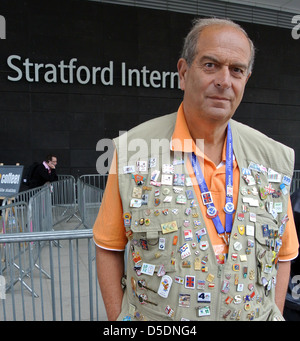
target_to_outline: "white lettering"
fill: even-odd
[[[7,62],[8,66],[12,69],[17,72],[18,76],[16,77],[14,77],[8,76],[8,80],[13,81],[17,81],[21,80],[22,76],[22,72],[20,68],[14,65],[12,62],[13,59],[21,60],[21,57],[17,55],[12,55],[8,57]]]
[[[96,84],[96,80],[97,72],[101,70],[101,67],[93,67],[92,72],[92,83],[93,85]]]
[[[101,83],[104,85],[113,85],[113,62],[111,61],[110,60],[109,67],[104,67],[101,72]],[[105,79],[106,74],[108,74],[108,80]]]
[[[39,69],[45,66],[44,65],[44,64],[35,64],[35,82],[39,82]]]
[[[122,62],[121,67],[121,84],[122,86],[126,86],[126,63],[124,62]]]
[[[16,74],[7,76],[9,81],[19,81],[23,78],[29,83],[44,81],[47,83],[55,83],[60,82],[64,84],[72,84],[76,81],[80,84],[84,85],[89,83],[94,85],[99,83],[105,86],[114,86],[114,62],[110,61],[108,66],[101,67],[97,66],[90,67],[83,65],[77,65],[77,58],[71,58],[69,62],[62,60],[56,65],[51,63],[46,64],[42,63],[36,63],[26,57],[22,62],[21,56],[16,55],[12,55],[7,58],[7,64],[12,71],[16,72]],[[121,62],[121,85],[130,87],[161,88],[165,88],[169,87],[171,89],[175,88],[180,89],[180,85],[178,72],[161,71],[155,70],[151,71],[145,65],[141,69],[133,68],[127,68],[125,62]],[[16,62],[19,61],[20,65]]]
[[[145,67],[144,65],[141,71],[143,76],[143,85],[144,87],[148,87],[150,86],[147,82],[147,73],[148,75],[150,71],[146,69],[146,65]]]
[[[156,70],[155,72],[155,70],[151,72],[150,77],[150,85],[155,88],[159,88],[161,85],[160,80],[161,82],[161,75],[158,70],[157,72]],[[159,83],[154,82],[156,81],[159,81]]]
[[[69,81],[72,85],[73,81],[73,71],[76,67],[73,63],[77,61],[77,58],[73,58],[70,60],[69,67]]]
[[[46,63],[45,68],[50,68],[51,70],[45,72],[44,78],[46,82],[50,83],[52,82],[57,83],[57,72],[55,66],[52,64],[47,64]]]
[[[132,86],[133,82],[132,81],[134,73],[136,77],[136,86],[139,87],[140,87],[140,74],[138,70],[136,69],[129,69],[128,72],[128,86]]]
[[[30,67],[33,66],[33,62],[32,64],[29,60],[29,58],[26,58],[24,64],[23,62],[23,66],[25,66],[25,76],[27,81],[29,82],[33,82],[34,80],[34,79],[30,77]]]
[[[64,70],[66,67],[63,60],[61,60],[58,66],[58,67],[60,70],[60,79],[62,83],[68,83],[68,80],[65,79],[65,75]]]
[[[1,177],[1,184],[18,184],[20,179],[20,174],[14,174],[10,172],[11,173],[6,174],[2,174]]]
[[[87,84],[89,82],[90,78],[90,73],[89,69],[85,66],[81,66],[77,69],[76,76],[76,77],[79,83],[83,84]],[[84,70],[85,75],[85,79],[83,80],[81,77],[82,70]]]
[[[130,336],[130,338],[135,338],[137,331],[138,328],[124,327],[115,326],[111,325],[110,328],[106,327],[104,328],[103,335],[108,336]]]
[[[167,78],[167,76],[170,76],[170,72],[163,72],[162,77],[162,88],[166,88]]]
[[[6,39],[6,20],[4,16],[0,15],[0,39]]]

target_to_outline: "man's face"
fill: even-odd
[[[249,42],[242,32],[235,28],[228,26],[212,26],[204,29],[200,35],[197,46],[197,53],[190,67],[183,58],[178,61],[178,68],[180,79],[181,89],[184,90],[184,105],[185,113],[213,121],[217,120],[225,122],[231,118],[241,101],[243,96],[245,86],[249,77],[248,68],[251,54]]]
[[[55,157],[51,157],[53,158],[49,161],[49,165],[55,167],[57,166],[57,158]]]

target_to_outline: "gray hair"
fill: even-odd
[[[185,38],[182,52],[181,57],[184,58],[189,66],[192,64],[197,52],[197,45],[199,36],[206,27],[219,25],[220,26],[230,26],[235,28],[241,31],[245,35],[248,40],[250,47],[251,55],[249,64],[248,69],[248,73],[252,72],[253,67],[254,63],[255,53],[255,48],[253,43],[246,32],[241,26],[234,22],[229,19],[211,18],[207,18],[203,19],[197,19],[193,22],[193,26],[191,30]]]

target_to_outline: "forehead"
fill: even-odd
[[[237,62],[242,62],[248,65],[250,61],[251,55],[251,51],[250,44],[247,38],[242,31],[234,27],[228,26],[212,26],[204,28],[204,29],[199,36],[197,46],[197,56],[200,57],[207,54],[211,54],[219,58]]]

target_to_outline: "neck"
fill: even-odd
[[[204,154],[212,161],[217,165],[222,161],[222,155],[223,147],[227,132],[227,126],[228,122],[220,122],[216,121],[212,122],[207,122],[202,119],[189,119],[186,117],[187,124],[192,137],[195,143],[197,139],[204,139]]]

